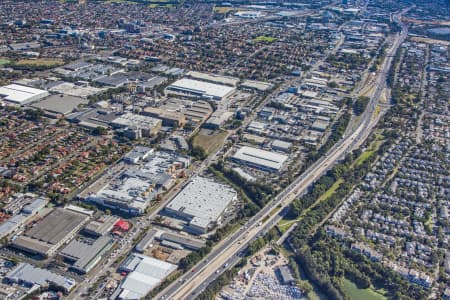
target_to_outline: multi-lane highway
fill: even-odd
[[[288,207],[293,200],[306,191],[309,186],[329,169],[348,152],[360,146],[367,138],[371,130],[376,124],[379,118],[375,113],[379,98],[386,86],[386,80],[393,57],[398,48],[407,36],[407,31],[404,26],[402,32],[396,36],[393,43],[387,53],[386,59],[381,67],[376,83],[377,87],[356,129],[351,133],[343,137],[326,155],[321,158],[276,197],[272,203],[263,208],[258,214],[253,217],[239,230],[221,242],[201,261],[188,272],[181,277],[179,281],[173,283],[158,295],[155,299],[192,299],[222,272],[238,262],[240,253],[253,241],[258,237],[264,234],[282,218],[282,213],[271,213],[275,208],[282,212]]]

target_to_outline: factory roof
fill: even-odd
[[[192,250],[197,250],[206,245],[203,241],[197,240],[190,238],[177,234],[165,232],[159,237],[160,240],[164,240],[172,242],[181,245],[185,248]]]
[[[14,246],[24,250],[38,253],[48,255],[52,249],[56,249],[63,240],[70,238],[70,234],[76,230],[87,220],[88,216],[61,208],[56,208],[22,235],[17,237],[12,243]]]
[[[30,203],[26,205],[22,208],[22,212],[26,214],[32,214],[36,212],[40,209],[44,207],[48,202],[48,200],[44,198],[40,197],[38,197]]]
[[[183,190],[179,192],[176,196],[166,207],[167,209],[187,215],[191,216],[193,224],[202,227],[207,227],[212,222],[216,222],[225,209],[236,196],[236,191],[229,187],[223,184],[215,182],[214,180],[202,177],[196,177],[187,184]]]
[[[27,217],[26,216],[22,214],[18,214],[18,215],[12,217],[0,225],[0,238],[5,236],[12,232],[14,230],[21,224],[22,224]]]
[[[266,82],[256,81],[250,80],[246,80],[240,85],[245,88],[255,89],[261,91],[265,91],[271,89],[273,86],[273,84]]]
[[[75,108],[76,110],[80,104],[88,104],[87,100],[79,97],[60,95],[52,95],[52,96],[37,102],[30,106],[54,113],[61,114],[65,115],[72,112]]]
[[[125,154],[123,158],[125,161],[132,162],[138,161],[146,157],[152,153],[153,153],[153,149],[148,147],[142,146],[135,146],[133,149],[126,154]]]
[[[175,270],[177,266],[154,258],[139,254],[131,254],[121,267],[121,271],[130,272],[119,288],[121,291],[119,298],[123,299],[138,299],[143,297],[161,282],[166,277]]]
[[[329,122],[324,121],[320,120],[316,120],[316,122],[315,120],[311,127],[312,129],[316,129],[321,131],[325,131],[329,124]]]
[[[259,166],[270,169],[276,170],[280,170],[286,160],[287,160],[288,156],[252,147],[244,146],[237,151],[233,156],[233,159],[250,163],[250,164]]]
[[[272,142],[272,146],[275,150],[276,149],[284,151],[290,151],[288,150],[292,147],[292,143],[283,141],[281,140],[275,140]]]
[[[84,229],[87,233],[98,235],[103,235],[110,231],[116,223],[117,222],[119,218],[115,216],[109,216],[105,215],[103,216],[97,220],[92,221],[88,224],[86,226]]]
[[[135,247],[136,251],[143,253],[145,250],[150,244],[154,239],[155,236],[157,232],[158,231],[154,229],[150,229],[146,234],[141,240]]]
[[[76,62],[63,66],[64,69],[66,69],[74,71],[86,68],[93,66],[92,64],[84,61],[79,61],[81,62]]]
[[[284,266],[279,266],[277,269],[278,273],[281,278],[283,284],[290,284],[293,282],[295,282],[295,280],[290,271],[287,265]]]
[[[48,88],[50,90],[49,91],[73,96],[78,97],[86,98],[91,95],[95,95],[100,93],[107,89],[105,88],[98,88],[90,86],[85,86],[77,85],[73,83],[69,82],[60,82]]]
[[[78,213],[69,211],[61,208],[58,208],[54,210],[32,228],[25,233],[25,235],[51,244],[56,244],[82,222],[86,219],[86,216]]]
[[[113,87],[118,87],[123,85],[127,83],[128,81],[128,77],[126,74],[122,73],[118,73],[110,76],[106,76],[96,79],[95,81],[100,84]]]
[[[235,86],[238,84],[239,80],[240,79],[232,77],[226,76],[222,76],[220,75],[203,73],[195,71],[191,71],[186,74],[186,75],[193,78],[201,80],[206,81],[222,84],[233,86]]]
[[[253,121],[249,124],[248,129],[250,130],[257,131],[261,131],[267,128],[268,125],[265,123],[259,122],[257,121]]]
[[[0,87],[0,98],[13,103],[18,104],[25,104],[29,102],[37,100],[48,96],[48,92],[44,90],[29,87],[15,84],[11,84],[6,86]]]
[[[168,86],[168,90],[182,91],[200,97],[212,97],[216,99],[219,98],[221,99],[231,94],[236,88],[224,85],[212,83],[196,80],[184,78],[179,80]]]
[[[63,256],[67,258],[75,261],[73,266],[77,269],[82,271],[87,272],[94,266],[97,261],[97,258],[104,253],[104,251],[110,248],[115,241],[111,238],[106,236],[102,236],[96,240],[92,243],[83,242],[75,240],[73,240],[59,253]]]
[[[148,128],[152,128],[156,126],[161,123],[160,119],[150,117],[131,113],[127,113],[118,117],[111,122],[112,125],[122,127],[129,127]]]
[[[31,284],[36,284],[41,286],[45,286],[51,283],[64,288],[68,291],[75,287],[76,283],[73,279],[56,274],[49,271],[45,269],[37,268],[27,263],[20,263],[18,266],[6,275],[6,278],[14,282],[25,282]]]
[[[156,194],[158,188],[166,186],[171,182],[171,175],[166,173],[171,167],[182,162],[185,166],[190,162],[184,157],[174,153],[169,153],[160,151],[156,151],[147,156],[144,163],[139,165],[130,165],[113,179],[105,186],[96,193],[88,196],[89,200],[99,203],[103,205],[107,204],[124,208],[141,211],[145,209],[149,202]]]

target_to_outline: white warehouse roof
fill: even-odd
[[[176,197],[166,206],[166,209],[173,213],[178,214],[191,218],[191,225],[192,225],[206,229],[212,222],[216,222],[227,207],[237,196],[236,191],[230,187],[220,183],[215,182],[214,180],[202,177],[195,177],[182,191],[178,193]]]
[[[141,299],[155,287],[159,284],[171,273],[177,268],[177,266],[151,257],[133,253],[127,259],[121,267],[121,271],[130,272],[119,288],[120,290],[120,299]]]
[[[203,73],[195,71],[191,71],[187,73],[187,76],[204,81],[233,86],[236,86],[239,82],[239,78],[237,78],[226,76],[222,76],[220,75]]]
[[[288,156],[281,154],[255,148],[246,146],[241,148],[233,155],[232,159],[239,161],[258,167],[269,170],[276,170],[276,171],[280,170],[285,162],[288,158]]]
[[[234,92],[236,88],[224,85],[212,83],[196,80],[184,78],[177,81],[170,85],[166,88],[166,92],[171,93],[180,94],[193,97],[197,97],[212,98],[216,100],[221,100],[229,96]]]
[[[17,104],[23,105],[31,102],[36,101],[48,96],[49,94],[47,91],[39,89],[29,87],[16,84],[11,84],[6,86],[0,87],[0,99]]]

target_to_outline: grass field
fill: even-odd
[[[375,153],[375,150],[369,150],[364,152],[357,158],[356,163],[357,166],[361,165],[363,163]]]
[[[347,293],[351,299],[356,300],[362,299],[367,300],[383,300],[387,299],[385,296],[378,292],[370,288],[366,289],[359,289],[354,283],[347,279],[344,279],[344,283],[343,285],[344,289]]]
[[[0,59],[0,65],[4,65],[10,63],[10,60],[5,59],[1,58]]]
[[[369,149],[365,151],[356,159],[355,164],[358,166],[365,162],[368,159],[373,156],[382,144],[384,141],[384,136],[381,134],[376,134],[376,139],[370,144]]]
[[[318,199],[317,203],[319,203],[329,198],[339,187],[344,181],[342,178],[340,178]],[[316,205],[315,203],[314,207]]]
[[[223,145],[224,142],[228,134],[226,131],[219,131],[201,130],[195,137],[193,141],[193,145],[196,146],[201,147],[208,155],[218,150],[221,145]]]
[[[148,4],[148,7],[151,8],[170,8],[175,6],[172,4],[164,4],[156,3],[155,3]]]
[[[235,10],[233,7],[223,7],[217,6],[219,7],[214,7],[214,12],[222,14],[228,13],[229,12]]]
[[[257,42],[266,42],[270,43],[275,41],[276,39],[275,37],[265,36],[259,36],[252,41]]]
[[[65,63],[62,59],[54,59],[42,58],[40,59],[21,59],[14,63],[14,65],[20,66],[24,66],[43,67],[50,68],[62,65]]]

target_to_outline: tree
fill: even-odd
[[[328,87],[333,88],[337,88],[338,86],[338,84],[334,81],[328,82]]]
[[[357,98],[353,105],[353,110],[356,115],[360,115],[365,111],[366,107],[370,100],[370,98],[365,96],[361,96]]]
[[[99,126],[95,128],[94,128],[92,132],[95,135],[106,135],[107,131],[107,129],[103,127]]]

